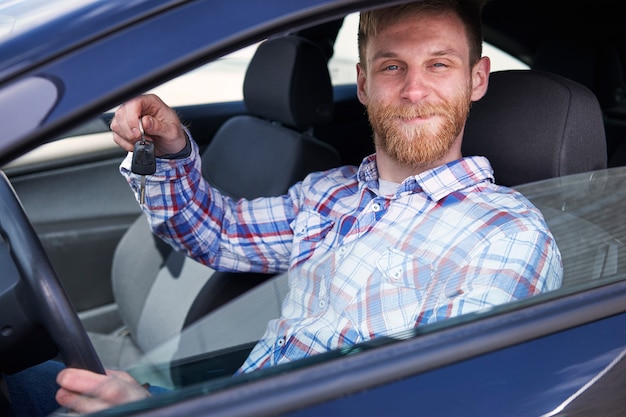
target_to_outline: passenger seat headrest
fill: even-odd
[[[602,112],[596,96],[587,88],[576,82],[554,74],[531,70],[510,70],[490,73],[488,92],[483,98],[473,104],[466,125],[462,145],[463,156],[479,155],[486,156],[493,166],[496,183],[511,186],[561,176],[607,168],[607,152]]]
[[[327,58],[321,48],[309,40],[293,35],[269,39],[260,45],[250,63],[245,77],[243,91],[246,108],[251,114],[303,130],[312,126],[329,123],[333,115],[333,92],[327,65]]]

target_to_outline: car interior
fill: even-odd
[[[127,368],[165,343],[165,354],[176,359],[241,345],[244,354],[222,368],[220,374],[229,375],[263,332],[268,320],[279,315],[282,298],[287,290],[286,275],[238,274],[214,271],[178,253],[154,236],[117,168],[124,155],[119,149],[108,149],[70,161],[62,159],[36,164],[27,169],[8,167],[7,172],[26,209],[85,326],[98,354],[106,368]],[[346,164],[358,165],[373,149],[368,121],[353,84],[331,85],[328,64],[341,21],[334,22],[267,40],[259,46],[246,71],[242,101],[183,106],[176,109],[201,148],[204,177],[224,193],[236,198],[280,195],[308,173]],[[494,167],[496,183],[525,190],[523,184],[574,174],[584,175],[607,167],[626,165],[626,146],[621,140],[626,123],[622,100],[623,74],[616,50],[599,42],[563,46],[557,38],[526,54],[530,70],[493,71],[487,95],[472,106],[463,143],[463,154],[487,155]],[[563,287],[574,287],[591,276],[600,279],[624,270],[620,256],[622,231],[608,230],[585,215],[563,210],[573,196],[565,183],[548,198],[531,199],[542,210],[562,252],[566,279]],[[79,204],[80,213],[65,206],[38,208],[36,202],[49,193],[64,196],[61,200],[81,199],[70,194],[87,186],[95,179],[108,186],[105,199]],[[107,134],[111,112],[69,134]],[[185,385],[196,380],[183,375],[170,375],[165,370],[163,385]],[[117,202],[111,212],[103,212],[107,197]],[[202,331],[180,334],[182,329],[203,325]],[[485,23],[490,24],[490,12],[486,10]],[[154,360],[164,360],[160,350]]]
[[[213,317],[202,324],[215,323],[211,330],[198,331],[179,340],[174,357],[184,358],[202,351],[214,351],[232,346],[251,344],[260,337],[268,320],[278,316],[281,300],[286,291],[286,274],[267,281],[269,276],[216,272],[172,251],[149,231],[145,219],[141,215],[122,239],[115,256],[112,278],[115,298],[127,332],[89,333],[106,366],[125,367],[178,334],[184,328],[217,309]],[[215,186],[233,197],[248,197],[279,195],[308,172],[339,166],[340,159],[335,149],[313,135],[330,120],[332,90],[327,69],[327,57],[319,46],[301,36],[291,35],[268,40],[259,47],[248,68],[244,84],[244,100],[248,113],[225,121],[203,153],[203,175]],[[603,169],[607,164],[602,112],[597,97],[587,89],[564,77],[536,70],[492,72],[488,94],[472,106],[464,141],[464,154],[485,155],[492,161],[498,184],[512,186],[567,175]],[[592,228],[594,233],[580,233],[580,244],[572,246],[570,235],[568,246],[576,248],[563,253],[568,277],[585,277],[587,271],[573,270],[574,262],[592,265],[595,258],[615,256],[609,247],[584,240],[591,236],[606,242],[611,237],[585,220],[573,218],[550,207],[542,207],[557,240],[575,225],[580,230]],[[246,319],[245,311],[239,310],[249,302],[227,303],[258,285],[244,300],[256,300],[255,317]],[[233,323],[233,316],[240,331],[215,334],[221,323]],[[164,312],[162,306],[171,299],[175,293],[175,307]],[[231,152],[240,147],[255,150],[250,153]],[[176,383],[190,383],[178,374]],[[612,273],[613,269],[600,272],[600,276]],[[223,370],[224,374],[235,372],[235,368]],[[289,72],[272,71],[274,67]],[[151,240],[151,245],[138,245]],[[147,274],[145,265],[151,265]]]

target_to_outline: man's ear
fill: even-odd
[[[366,78],[365,69],[361,67],[360,63],[356,63],[357,77],[357,95],[360,101],[363,105],[367,106],[367,94],[365,86],[366,82]]]
[[[472,90],[471,101],[477,101],[483,97],[486,93],[488,86],[488,82],[490,70],[490,59],[487,57],[482,57],[474,66],[472,70]]]

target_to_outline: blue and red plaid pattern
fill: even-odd
[[[147,178],[145,211],[155,233],[175,247],[186,251],[189,256],[218,270],[289,273],[289,289],[280,318],[272,321],[240,371],[245,372],[290,361],[434,322],[516,300],[558,288],[562,279],[562,263],[558,248],[539,211],[519,192],[493,184],[493,172],[488,160],[482,157],[468,157],[408,178],[400,185],[395,195],[383,196],[378,194],[378,174],[374,155],[365,159],[359,168],[349,166],[312,174],[290,188],[286,196],[236,201],[220,194],[202,179],[197,146],[194,142],[190,158],[175,160],[158,159],[157,173]],[[136,193],[139,189],[139,177],[130,173],[130,157],[119,167]]]

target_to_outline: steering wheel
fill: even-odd
[[[1,342],[14,336],[12,349],[25,356],[29,352],[37,352],[37,340],[45,344],[40,337],[20,338],[20,334],[33,333],[27,329],[43,327],[56,347],[66,365],[104,374],[104,368],[75,310],[63,288],[49,259],[13,188],[4,172],[0,171],[0,234],[8,246],[10,254],[18,273],[14,284],[10,288],[5,281],[0,289],[0,302],[13,308],[9,315],[3,313],[4,318],[0,318]],[[4,320],[16,320],[8,323]]]

